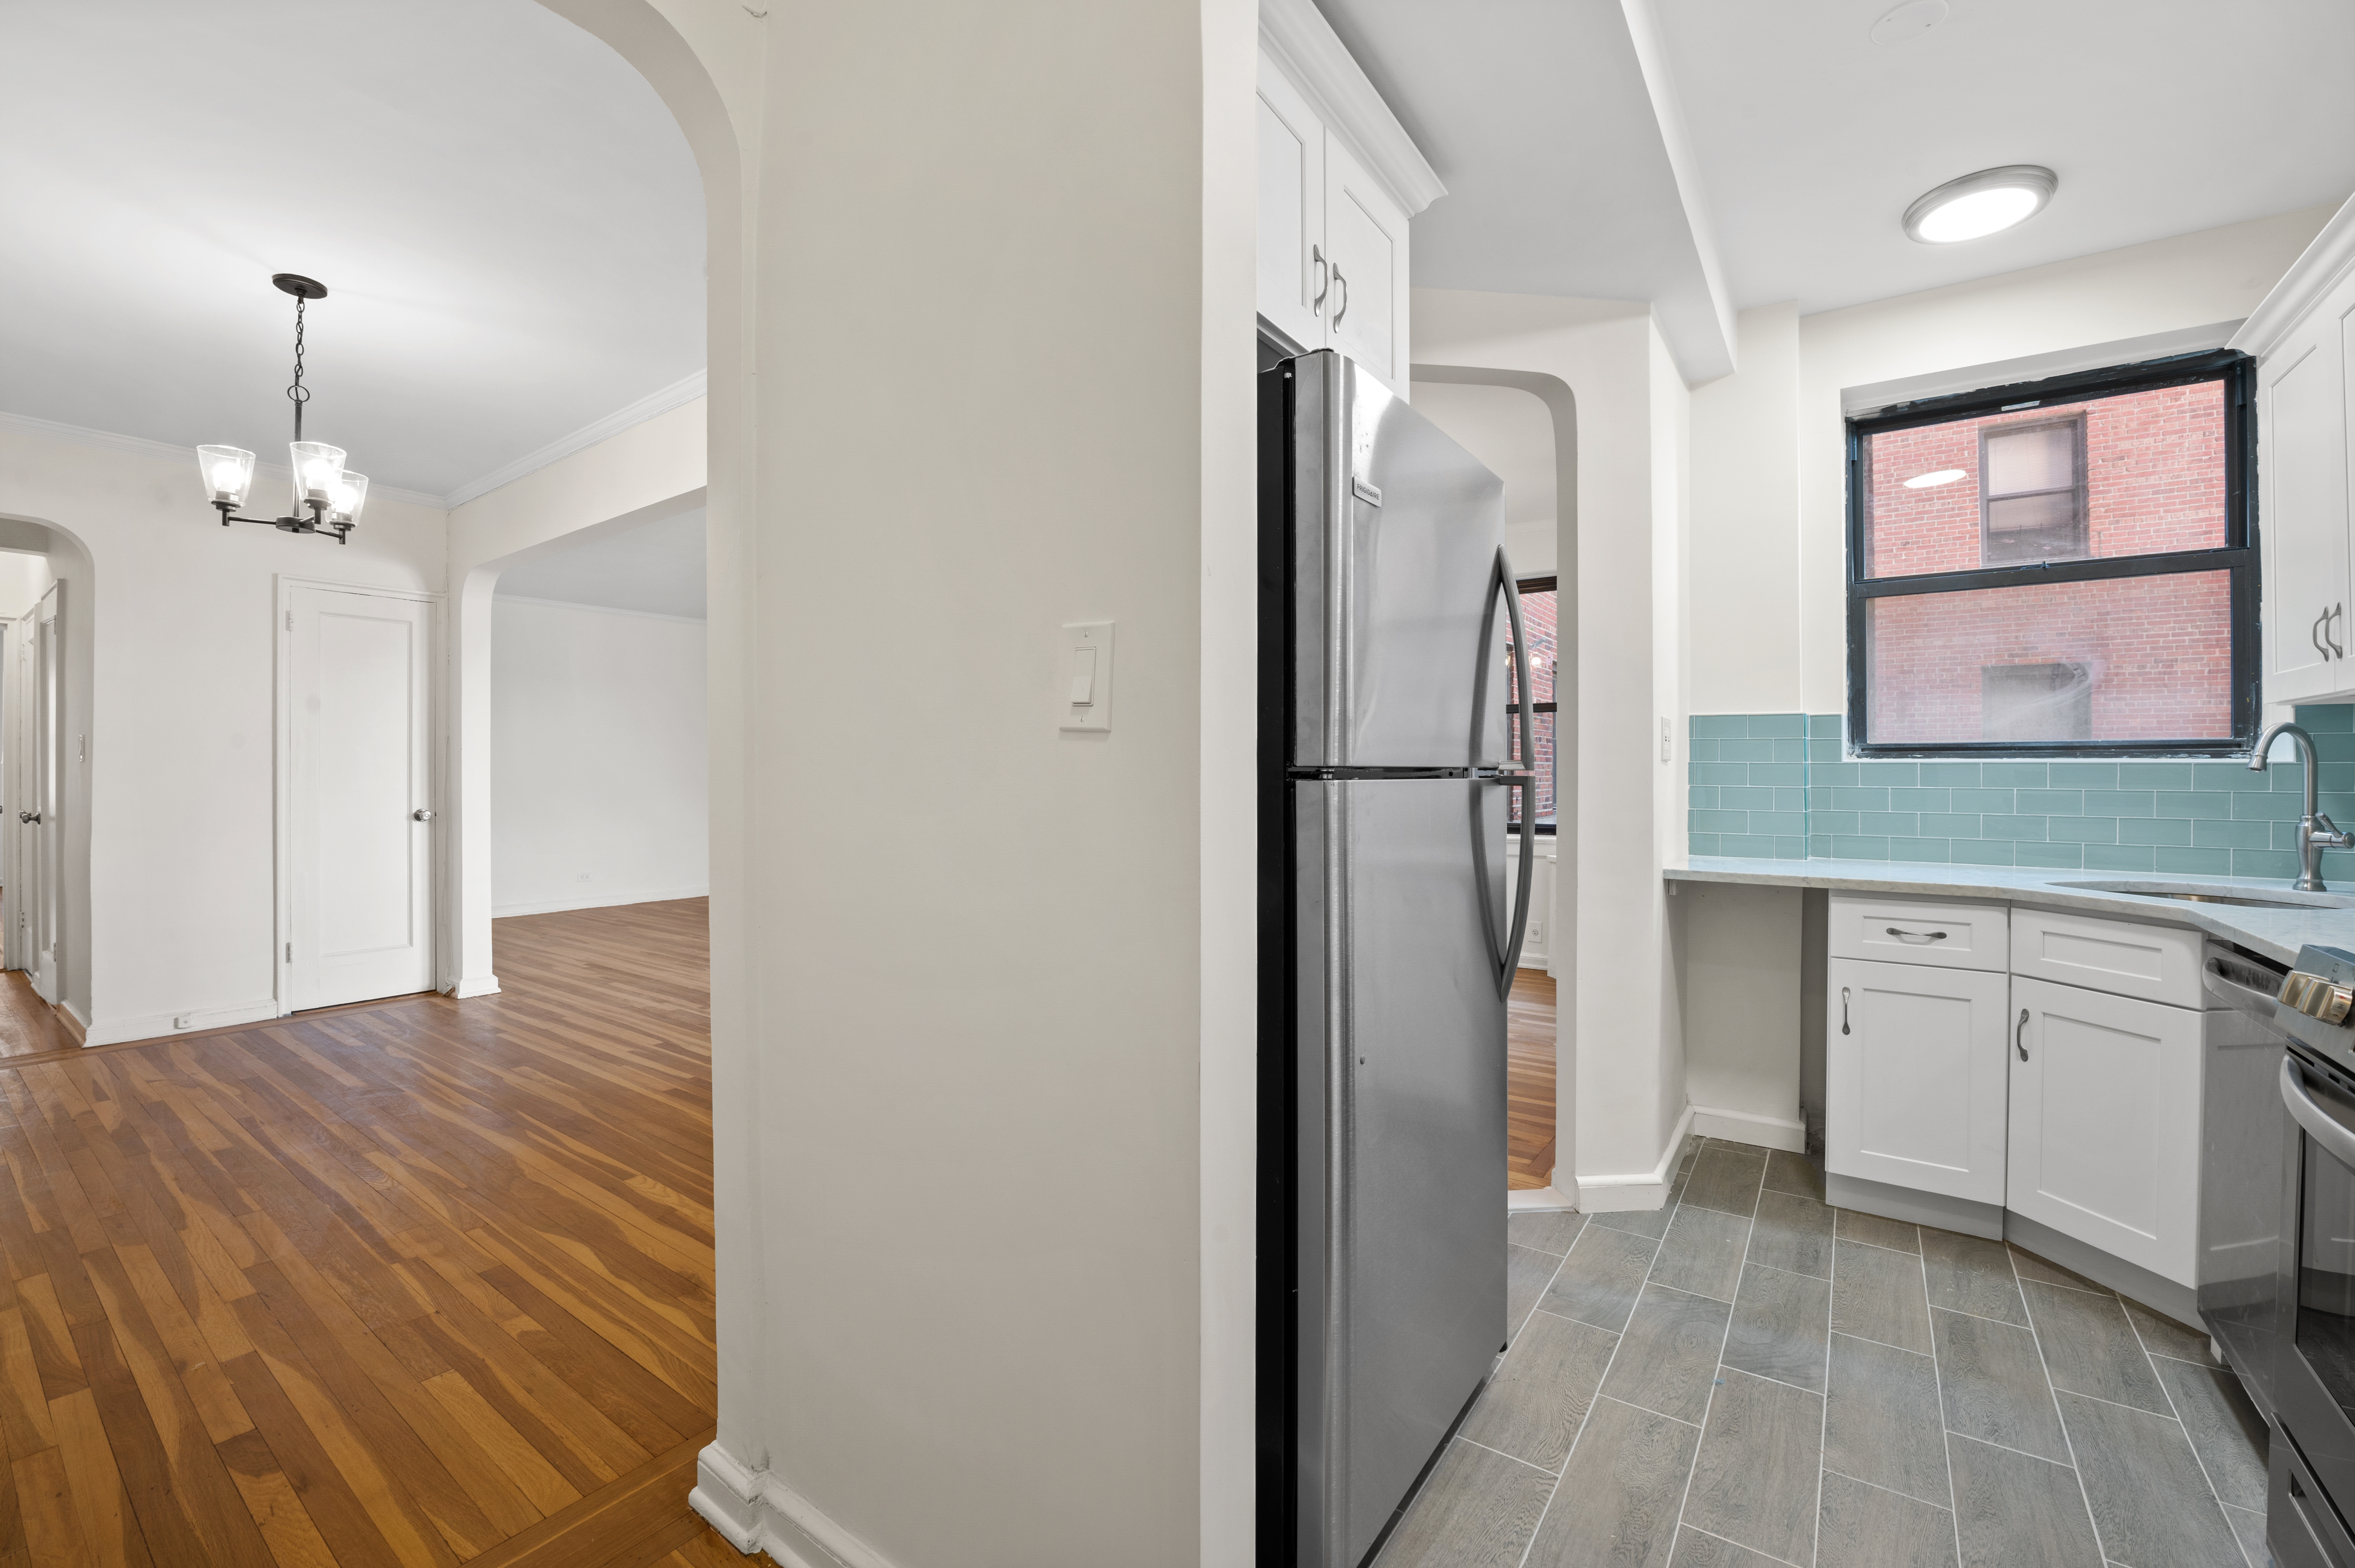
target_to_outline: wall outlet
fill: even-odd
[[[174,1016],[173,1028],[176,1030],[187,1029],[193,1026],[193,1014],[179,1014]]]

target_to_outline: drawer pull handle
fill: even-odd
[[[1893,926],[1885,927],[1886,933],[1903,941],[1933,942],[1945,939],[1948,933],[1944,931],[1933,931],[1925,933],[1909,931]]]
[[[1848,1036],[1851,1032],[1849,1021],[1849,1001],[1850,992],[1849,987],[1843,987],[1841,990],[1842,1007],[1842,1016],[1841,1033]]]
[[[2024,1008],[2020,1012],[2015,1029],[2015,1046],[2020,1061],[2024,1062],[2029,1060],[2029,1053],[2024,1044],[2024,1030],[2030,1018],[2030,1010]]]

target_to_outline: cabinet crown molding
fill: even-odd
[[[2227,347],[2263,357],[2355,263],[2355,197],[2351,197],[2332,217],[2234,335]],[[1263,32],[1267,7],[1263,5]]]
[[[1312,104],[1327,125],[1342,136],[1359,159],[1412,218],[1445,193],[1445,187],[1312,0],[1259,0],[1260,42]]]

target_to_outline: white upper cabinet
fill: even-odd
[[[1436,176],[1310,0],[1262,0],[1258,106],[1259,315],[1305,350],[1332,347],[1367,368],[1401,398],[1407,395],[1410,372],[1409,219],[1444,192]]]
[[[2350,453],[2355,453],[2355,201],[2339,212],[2236,335],[2231,345],[2257,356],[2256,518],[2263,549],[2264,668],[2263,699],[2268,702],[2317,701],[2355,695],[2355,592],[2350,592]]]

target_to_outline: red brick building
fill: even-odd
[[[2230,574],[2220,571],[1878,598],[1868,602],[1868,738],[1879,743],[1988,741],[2191,739],[2230,736]],[[1877,433],[1867,438],[1864,466],[1866,573],[1878,578],[2222,547],[2226,538],[2223,387],[2216,381]]]

